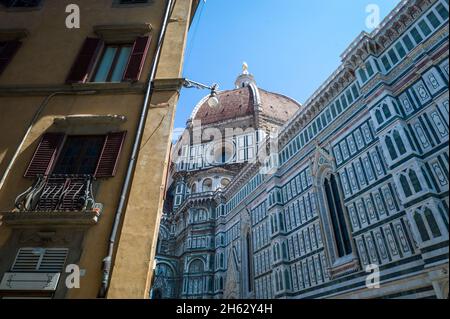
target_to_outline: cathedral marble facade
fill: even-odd
[[[174,147],[164,214],[161,221],[152,298],[399,298],[448,298],[449,149],[448,145],[449,121],[448,0],[407,0],[401,2],[374,32],[360,34],[342,55],[342,64],[304,105],[287,97],[261,89],[246,68],[238,78],[234,90],[220,92],[218,108],[209,107],[206,98],[199,103],[188,122],[185,132]],[[199,144],[192,141],[199,122],[202,132],[211,128],[224,133],[227,128],[240,129],[240,133],[221,140],[220,147],[207,133]],[[270,152],[263,161],[255,159],[275,141],[277,153]],[[368,286],[368,275],[379,272],[379,287]]]

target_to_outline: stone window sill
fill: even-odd
[[[2,213],[2,219],[0,220],[2,224],[13,227],[29,225],[41,225],[64,226],[70,226],[74,225],[81,226],[83,225],[88,226],[97,224],[101,214],[100,210],[92,210],[93,211],[57,212],[8,212]]]

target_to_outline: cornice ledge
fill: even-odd
[[[102,38],[105,42],[123,42],[134,41],[137,37],[142,36],[146,36],[150,34],[152,30],[152,25],[148,23],[144,23],[140,24],[120,24],[104,25],[100,25],[94,26],[94,30],[95,34]]]
[[[5,212],[0,214],[4,217],[1,220],[5,225],[13,227],[28,226],[52,225],[53,226],[72,226],[76,225],[80,226],[84,225],[87,226],[97,224],[98,220],[100,216],[100,212],[94,211],[79,211],[75,212]]]
[[[20,40],[25,38],[29,36],[29,31],[26,29],[21,28],[13,29],[6,29],[0,28],[0,40],[5,41],[9,41]]]
[[[56,117],[53,122],[55,126],[64,127],[72,125],[97,125],[106,124],[115,125],[119,125],[123,123],[127,120],[126,116],[122,115],[111,114],[105,115],[80,114],[78,115],[72,115],[60,117]]]
[[[153,87],[154,91],[180,91],[183,85],[184,81],[184,79],[180,78],[166,78],[162,79],[155,79],[153,82]]]

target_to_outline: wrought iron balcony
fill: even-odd
[[[4,221],[11,224],[24,223],[46,223],[55,224],[64,223],[65,221],[77,223],[95,223],[100,215],[103,205],[95,201],[93,191],[94,176],[90,175],[56,175],[38,176],[32,186],[18,196],[15,201],[15,211],[4,213]]]

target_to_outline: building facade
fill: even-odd
[[[181,74],[188,29],[199,3],[195,0],[176,1],[168,0],[81,0],[76,2],[61,0],[1,0],[0,5],[0,225],[0,297],[89,298],[148,298],[153,267],[158,225],[162,211],[163,195],[175,108],[182,83]]]
[[[371,33],[361,33],[341,56],[342,64],[303,106],[288,98],[259,89],[246,68],[236,83],[236,89],[219,93],[219,107],[209,108],[205,98],[195,109],[184,134],[175,145],[157,251],[157,263],[152,291],[154,298],[448,298],[448,223],[449,217],[448,172],[449,166],[448,127],[449,121],[448,0],[405,0]],[[243,129],[234,135],[219,139],[219,147],[211,146],[211,126],[222,132],[225,127]],[[204,134],[203,140],[195,139],[196,129]],[[278,127],[278,134],[271,134]]]

